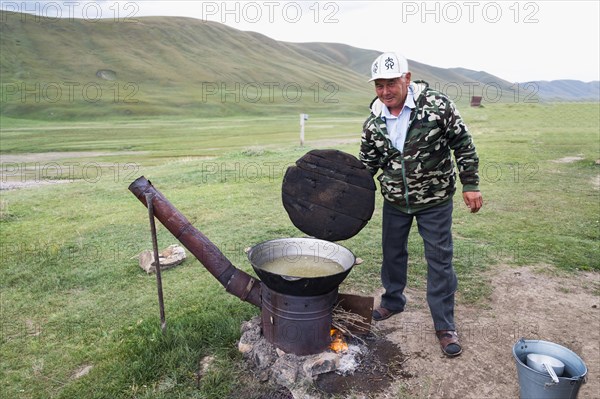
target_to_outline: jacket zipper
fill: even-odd
[[[405,198],[407,210],[407,213],[412,213],[411,210],[409,200],[409,196],[408,192],[409,192],[408,188],[408,184],[406,179],[405,170],[405,164],[403,154],[404,153],[400,152],[402,169],[402,174],[403,182],[405,189]]]
[[[406,177],[405,168],[405,162],[403,152],[398,150],[400,155],[402,170],[402,178],[405,189],[404,195],[406,204],[406,209],[407,213],[411,214],[412,212],[410,207],[409,198],[409,192],[408,185]],[[415,103],[416,107],[414,114],[409,122],[407,129],[405,141],[405,144],[408,137],[408,133],[418,113],[419,109],[418,105],[425,90],[422,90],[420,94]],[[380,134],[386,139],[387,138],[380,128],[376,117],[374,123],[375,127]],[[389,140],[391,146],[391,141]]]
[[[406,179],[405,170],[405,165],[403,153],[401,150],[400,154],[401,158],[402,172],[402,176],[405,189],[405,198],[407,210],[407,213],[411,214],[412,212],[410,206],[409,199],[409,195],[408,184]],[[409,122],[406,133],[405,142],[408,138],[408,134],[413,123],[416,118],[418,111],[418,105],[415,110],[414,114]],[[420,99],[420,95],[418,99]]]
[[[405,190],[404,196],[405,198],[407,213],[411,214],[408,191],[408,186],[405,171],[405,164],[404,160],[403,151],[398,150],[400,157],[402,169],[402,179]],[[387,138],[379,126],[376,118],[374,122],[375,127],[379,134],[381,134],[384,139],[388,139]],[[414,115],[411,120],[407,129],[407,135],[413,120],[415,119]],[[390,145],[391,147],[391,140]]]

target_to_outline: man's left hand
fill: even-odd
[[[483,204],[483,201],[481,192],[471,191],[463,192],[463,199],[465,203],[470,210],[471,213],[475,213],[479,211]]]

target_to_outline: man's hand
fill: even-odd
[[[469,191],[467,192],[463,192],[463,199],[468,208],[470,208],[471,213],[475,213],[479,211],[483,204],[482,193],[473,191]]]

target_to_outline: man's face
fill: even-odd
[[[400,112],[403,106],[408,92],[408,87],[410,83],[410,71],[398,78],[390,79],[379,79],[375,80],[375,89],[377,97],[387,106],[391,113],[396,114]]]

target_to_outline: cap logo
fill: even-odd
[[[376,61],[373,65],[372,72],[376,74],[378,71],[378,62]]]
[[[390,57],[388,57],[385,61],[385,66],[387,70],[395,68],[394,67],[394,60]]]

